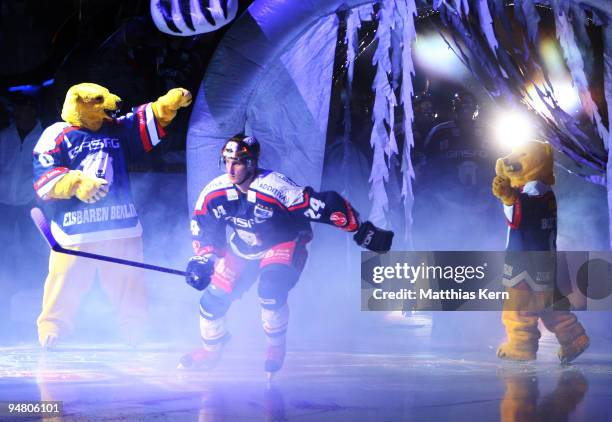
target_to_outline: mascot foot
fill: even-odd
[[[532,361],[536,359],[536,350],[532,349],[521,349],[514,346],[509,343],[504,343],[498,348],[497,353],[497,357],[501,359],[515,361]]]
[[[569,344],[561,346],[558,353],[558,357],[563,365],[568,364],[574,360],[579,356],[589,347],[590,343],[589,337],[585,334],[582,334]]]
[[[54,333],[52,333],[45,335],[41,340],[41,345],[44,350],[52,350],[56,348],[58,340],[58,335]]]

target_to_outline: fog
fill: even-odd
[[[309,244],[309,260],[299,282],[289,295],[291,314],[288,336],[290,350],[330,350],[348,352],[406,353],[415,349],[432,350],[439,348],[462,350],[489,348],[492,354],[504,335],[499,312],[406,312],[403,316],[398,313],[360,311],[360,249],[348,234],[330,226],[314,225],[315,239]],[[146,263],[183,270],[192,253],[189,226],[190,212],[187,204],[186,179],[184,174],[133,173],[132,178],[133,195],[143,224]],[[200,345],[198,322],[200,293],[187,285],[181,277],[146,270],[149,313],[146,341],[177,349],[177,360],[181,352]],[[4,302],[8,307],[0,336],[0,345],[36,342],[36,318],[40,310],[48,249],[39,241],[23,246],[21,250],[31,250],[15,262],[16,270],[4,264],[1,272]],[[558,250],[603,250],[607,243],[607,226],[605,189],[587,183],[577,177],[558,169],[555,189],[559,206]],[[433,217],[415,229],[428,246],[433,245],[448,250],[464,250],[475,245],[481,250],[502,250],[505,242],[504,217],[500,206],[497,213],[491,212],[491,221],[482,221],[469,231],[448,230],[444,227],[466,226],[466,215],[445,210],[428,210]],[[76,321],[74,333],[63,344],[74,342],[109,343],[120,342],[115,311],[96,282],[82,302]],[[228,314],[228,327],[233,336],[229,348],[263,349],[265,340],[261,324],[256,288],[251,288],[242,298],[234,302]],[[610,339],[607,328],[611,319],[608,312],[583,312],[580,317],[593,339],[592,346],[597,349],[597,338]],[[367,216],[366,191],[359,191],[358,186],[346,196],[357,204],[362,214]],[[483,227],[495,227],[494,231],[486,232]],[[417,240],[415,248],[425,250]],[[397,244],[401,244],[401,234],[397,234]],[[35,256],[42,266],[33,262]],[[21,245],[7,245],[12,249]]]

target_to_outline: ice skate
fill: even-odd
[[[286,351],[286,344],[287,343],[283,342],[279,344],[268,344],[266,352],[266,358],[264,364],[264,370],[266,371],[268,384],[269,382],[270,384],[274,376],[282,367],[284,362]]]
[[[223,350],[230,338],[229,333],[221,339],[220,343],[214,345],[215,348],[203,347],[182,356],[177,366],[177,369],[182,370],[206,370],[214,368],[217,365],[221,358]]]

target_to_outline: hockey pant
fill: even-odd
[[[229,251],[216,264],[211,283],[203,293],[200,302],[200,329],[204,346],[210,350],[217,350],[226,338],[225,316],[232,302],[243,295],[257,279],[258,281],[258,294],[260,302],[262,323],[268,344],[279,344],[285,341],[285,336],[289,318],[289,309],[287,302],[289,292],[297,283],[307,257],[307,252],[304,244],[293,241],[277,245],[269,249],[262,260],[248,260],[240,257]]]

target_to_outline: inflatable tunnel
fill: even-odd
[[[224,141],[235,134],[243,132],[257,137],[262,145],[261,167],[274,169],[290,176],[298,183],[318,188],[321,182],[338,25],[336,10],[340,7],[352,8],[372,3],[370,1],[288,0],[257,0],[232,25],[217,48],[197,93],[187,136],[187,164],[189,205],[191,209],[201,189],[222,171],[219,167],[219,154]]]

